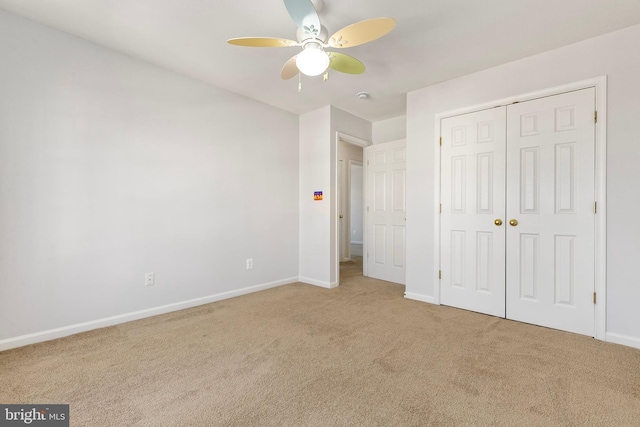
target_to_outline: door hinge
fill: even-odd
[[[596,292],[593,292],[593,302],[595,305],[597,300],[596,296]]]
[[[369,206],[367,206],[367,212],[369,212]]]
[[[371,165],[370,164],[369,160],[367,160],[367,166]]]
[[[439,208],[439,212],[442,213],[442,205],[440,202]]]
[[[597,201],[594,201],[594,214],[598,213],[597,212]]]
[[[440,135],[439,145],[442,146],[442,138]]]
[[[442,273],[440,269],[439,271],[439,279],[443,278],[442,277]]]
[[[598,110],[594,111],[594,123],[597,123],[598,116],[597,111]]]

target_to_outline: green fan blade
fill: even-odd
[[[345,73],[352,74],[359,74],[364,73],[365,69],[364,64],[355,58],[348,55],[336,52],[330,52],[328,53],[330,60],[329,67],[334,70]]]

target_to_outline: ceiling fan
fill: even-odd
[[[233,45],[256,47],[302,47],[302,51],[291,58],[286,62],[281,71],[281,79],[289,79],[295,76],[300,72],[309,76],[317,76],[324,73],[329,68],[340,72],[352,74],[362,74],[365,70],[365,65],[354,57],[342,53],[324,50],[328,48],[337,49],[352,47],[364,44],[379,38],[391,31],[396,25],[395,20],[391,18],[375,18],[362,21],[343,28],[329,37],[326,28],[321,25],[318,14],[323,5],[323,0],[284,0],[285,7],[298,28],[297,35],[297,41],[279,38],[263,37],[251,37],[233,38],[226,41]]]

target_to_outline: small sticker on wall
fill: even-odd
[[[323,200],[323,192],[321,191],[315,191],[314,194],[314,200],[317,201]]]

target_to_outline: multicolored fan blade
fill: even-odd
[[[295,55],[286,62],[283,67],[281,71],[281,77],[283,80],[287,80],[295,76],[299,73],[299,71],[297,67],[296,62],[297,55]]]
[[[297,26],[305,33],[317,37],[321,30],[321,26],[319,17],[311,1],[309,0],[284,0],[285,6],[289,14]]]
[[[390,18],[375,18],[366,20],[347,26],[333,34],[328,41],[328,45],[333,48],[347,48],[357,46],[372,41],[385,35],[391,31],[395,27],[396,23],[394,19]]]
[[[364,73],[365,69],[364,64],[355,58],[341,53],[335,52],[330,52],[328,53],[330,60],[329,67],[334,70],[345,73],[352,74],[359,74]]]
[[[227,40],[229,44],[242,46],[255,47],[291,47],[301,45],[297,42],[292,40],[278,38],[262,37],[243,37],[239,38],[235,38]]]

